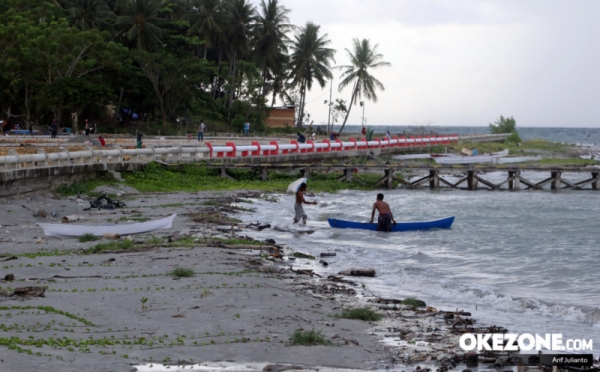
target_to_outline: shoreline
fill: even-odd
[[[217,207],[213,200],[235,200],[260,194],[240,191],[228,193],[215,192],[160,194],[159,198],[151,194],[123,195],[131,207],[116,211],[80,212],[87,205],[78,197],[55,199],[39,195],[1,200],[6,212],[1,221],[2,260],[17,256],[3,263],[2,276],[14,274],[16,281],[2,283],[1,305],[10,307],[0,312],[5,329],[2,347],[6,347],[10,337],[17,337],[22,341],[11,343],[23,352],[7,350],[11,357],[4,359],[2,370],[27,371],[43,366],[64,371],[73,371],[92,366],[96,370],[129,370],[133,364],[209,361],[261,362],[275,364],[295,364],[336,368],[411,368],[400,355],[411,353],[411,363],[435,363],[448,368],[463,357],[433,349],[447,350],[453,344],[452,338],[438,327],[444,322],[443,314],[400,306],[366,302],[359,278],[319,278],[296,269],[309,266],[312,261],[299,258],[293,261],[293,269],[286,268],[290,262],[268,257],[265,250],[232,247],[228,249],[205,246],[192,247],[176,243],[192,236],[229,239],[231,232],[216,224],[192,222],[190,215],[207,211],[219,222],[215,209],[224,208],[226,214],[233,210],[225,205]],[[108,223],[136,211],[151,219],[174,212],[180,212],[173,229],[133,237],[135,245],[133,250],[82,254],[85,249],[105,241],[79,243],[75,238],[45,237],[36,222],[49,222],[36,217],[21,205],[31,208],[41,206],[58,214],[56,224],[67,213],[89,214],[89,220]],[[344,307],[371,307],[387,317],[376,323],[331,317]],[[319,330],[334,346],[289,346],[289,337],[297,330]],[[46,286],[45,297],[5,297],[10,289],[27,286]],[[416,341],[396,348],[380,342],[383,338],[400,336],[393,328],[408,329]],[[190,278],[173,278],[167,274],[176,266],[191,267],[197,274]],[[49,252],[73,250],[71,254],[24,257],[26,253]],[[421,329],[424,321],[438,325],[430,330]],[[164,243],[149,245],[147,241],[161,237]],[[7,226],[7,213],[19,226]],[[46,313],[39,306],[49,306],[58,311]],[[423,347],[420,340],[428,340],[435,346]],[[235,233],[238,239],[245,239],[242,229]],[[62,346],[53,340],[61,339],[69,340]],[[14,306],[34,306],[28,311]],[[286,246],[282,251],[288,255],[290,251]]]

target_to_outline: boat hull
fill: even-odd
[[[506,164],[519,163],[526,162],[539,161],[542,159],[540,155],[536,157],[513,157],[499,158],[498,160],[498,164]]]
[[[102,236],[106,233],[110,233],[122,235],[131,235],[172,228],[173,219],[178,215],[174,214],[164,219],[139,223],[127,224],[118,224],[97,226],[91,225],[55,224],[49,224],[39,223],[38,225],[42,227],[46,236],[81,236],[87,234],[91,234],[97,236]]]
[[[398,232],[418,230],[424,230],[438,228],[442,228],[447,229],[451,227],[454,221],[454,216],[446,218],[428,221],[410,222],[399,222],[394,226],[392,224],[392,232]],[[377,231],[378,223],[365,223],[350,221],[328,218],[329,225],[333,228],[347,228]]]

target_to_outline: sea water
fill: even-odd
[[[471,311],[478,325],[495,325],[507,327],[511,333],[562,333],[565,339],[593,339],[596,357],[600,348],[600,193],[592,191],[562,191],[555,193],[547,191],[492,192],[482,190],[473,192],[454,190],[437,191],[394,190],[385,192],[385,200],[390,204],[396,221],[421,221],[456,216],[452,229],[387,233],[359,230],[329,228],[327,218],[368,222],[377,192],[346,191],[335,194],[317,194],[314,199],[320,203],[316,206],[306,205],[305,210],[309,217],[307,228],[316,231],[311,234],[276,232],[270,229],[252,233],[258,239],[271,238],[298,251],[318,256],[323,252],[335,252],[337,256],[324,258],[330,264],[326,267],[317,267],[319,272],[330,275],[349,268],[375,268],[377,277],[361,279],[367,286],[366,295],[396,298],[415,297],[438,309]],[[292,230],[298,228],[292,225],[294,196],[278,194],[276,203],[260,199],[254,201],[255,212],[241,217],[247,223],[259,221]],[[305,259],[292,262],[295,266],[309,265]]]
[[[554,128],[546,127],[527,127],[517,126],[517,130],[520,136],[523,141],[538,139],[554,142],[563,142],[568,144],[593,145],[600,145],[600,128],[586,128],[566,127],[562,128],[558,127]],[[452,126],[430,125],[398,125],[390,126],[368,125],[377,133],[384,133],[389,130],[394,135],[427,135],[432,133],[441,134],[473,135],[474,134],[490,134],[490,130],[489,126]],[[357,125],[347,125],[343,131],[347,133],[360,133],[362,127]],[[338,132],[341,126],[336,125],[333,130]],[[321,125],[321,129],[325,129],[327,125]]]

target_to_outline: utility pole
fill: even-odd
[[[330,83],[330,93],[329,108],[328,119],[327,132],[328,136],[330,135],[331,131],[330,126],[331,120],[332,98],[332,88],[333,78]]]

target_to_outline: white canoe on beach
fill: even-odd
[[[516,163],[529,162],[538,161],[542,159],[542,157],[540,156],[534,156],[532,157],[506,157],[498,158],[498,164],[507,164]]]
[[[504,150],[500,152],[487,155],[465,156],[460,156],[438,157],[434,158],[437,164],[451,165],[464,164],[470,164],[493,163],[497,163],[499,158],[508,156],[509,150]]]
[[[122,235],[130,235],[171,228],[173,221],[177,214],[174,214],[166,218],[159,220],[128,224],[120,224],[102,225],[98,226],[90,225],[56,224],[51,224],[39,223],[38,225],[42,227],[46,236],[81,236],[87,234],[91,234],[95,236],[102,236],[106,233]]]

